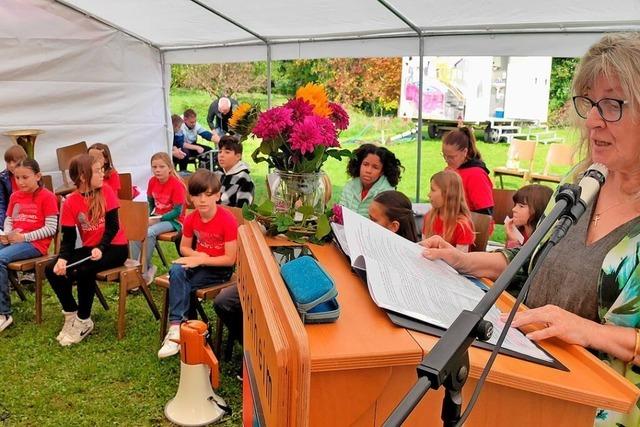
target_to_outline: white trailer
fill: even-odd
[[[435,138],[441,135],[442,131],[452,129],[461,122],[477,126],[482,126],[485,132],[485,140],[497,142],[507,135],[519,133],[519,129],[514,122],[529,122],[544,123],[547,119],[551,64],[551,57],[481,57],[424,57],[423,64],[424,76],[423,85],[422,114],[430,138]],[[398,113],[399,117],[418,119],[419,73],[419,57],[404,57],[403,62],[401,86],[401,97]]]

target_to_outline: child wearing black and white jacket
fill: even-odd
[[[241,207],[245,204],[251,204],[254,196],[254,184],[251,179],[248,165],[241,161],[243,148],[241,143],[234,137],[227,135],[221,138],[218,145],[219,150],[218,155],[218,162],[221,168],[217,173],[222,185],[220,204],[234,207]]]

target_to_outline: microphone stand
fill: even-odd
[[[492,307],[511,282],[518,271],[530,258],[540,243],[557,222],[558,224],[551,237],[537,255],[536,266],[538,266],[551,249],[566,233],[568,229],[584,213],[586,206],[580,199],[581,189],[578,185],[564,184],[560,189],[556,197],[556,204],[552,210],[538,226],[530,238],[472,311],[464,310],[447,330],[417,368],[418,380],[385,422],[384,426],[400,426],[430,389],[438,390],[443,384],[445,388],[441,417],[444,427],[454,427],[460,419],[462,403],[462,389],[468,377],[469,369],[468,349],[475,339],[485,341],[489,339],[493,331],[493,324],[482,319]],[[532,272],[529,279],[536,273]]]

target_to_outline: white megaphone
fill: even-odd
[[[175,397],[165,405],[165,415],[169,421],[182,426],[200,426],[217,422],[225,415],[227,406],[224,400],[213,392],[212,386],[216,388],[219,386],[219,373],[218,360],[206,341],[208,330],[204,322],[197,320],[193,320],[182,323],[180,329],[180,341],[181,369],[179,386]]]

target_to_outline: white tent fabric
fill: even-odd
[[[119,171],[133,173],[135,183],[143,187],[149,174],[148,159],[153,152],[168,149],[171,130],[167,104],[170,64],[253,61],[271,59],[335,57],[402,56],[418,54],[418,31],[423,37],[425,55],[449,55],[580,56],[603,32],[640,30],[640,2],[636,0],[583,0],[576,2],[569,0],[459,0],[454,4],[436,0],[248,0],[242,1],[197,0],[0,0],[0,46],[3,56],[0,66],[0,131],[23,128],[38,128],[46,131],[36,143],[36,155],[45,172],[57,171],[54,148],[82,140],[108,143]],[[0,151],[11,143],[8,137],[0,136]]]
[[[11,139],[1,133],[7,130],[36,128],[46,131],[36,139],[35,156],[45,173],[53,173],[56,185],[61,182],[55,152],[55,148],[80,141],[108,143],[119,172],[133,172],[135,184],[145,188],[150,172],[148,160],[155,151],[166,151],[168,142],[165,94],[160,52],[156,49],[67,7],[45,0],[1,0],[0,5],[0,51],[4,54],[0,66],[0,149],[2,153],[11,143]]]

